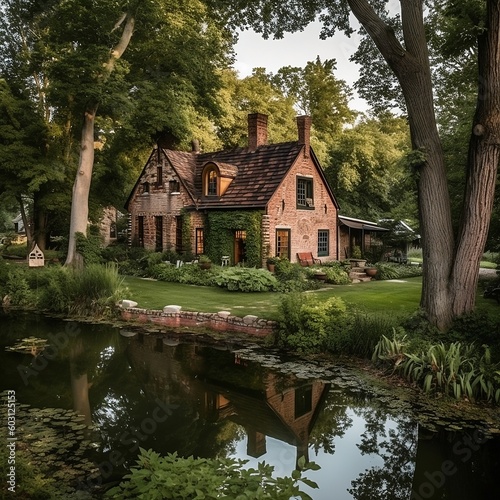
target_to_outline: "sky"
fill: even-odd
[[[349,61],[350,56],[354,53],[357,47],[356,41],[358,37],[354,34],[349,38],[342,33],[338,33],[333,37],[322,41],[319,37],[321,24],[317,22],[309,25],[301,32],[286,34],[284,38],[279,40],[268,39],[264,40],[261,35],[251,31],[244,31],[239,34],[239,40],[235,48],[236,58],[234,66],[241,78],[245,77],[251,74],[253,67],[264,67],[266,71],[274,73],[283,66],[289,66],[304,67],[308,61],[314,61],[318,55],[322,61],[333,58],[337,60],[337,66],[336,77],[345,81],[352,87],[358,76],[358,66],[354,63]],[[351,108],[360,111],[367,111],[367,105],[365,101],[357,96],[354,90],[353,98],[350,103]]]

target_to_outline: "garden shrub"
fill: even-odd
[[[377,273],[375,279],[381,280],[396,279],[400,279],[418,276],[422,276],[422,268],[418,266],[411,265],[407,265],[392,263],[378,263],[374,266],[377,268]]]
[[[213,499],[217,498],[278,499],[298,498],[311,499],[309,495],[299,489],[300,481],[312,488],[318,488],[316,483],[302,476],[303,471],[318,470],[319,466],[313,463],[306,464],[303,456],[298,461],[298,470],[293,471],[290,477],[273,477],[274,466],[259,462],[257,469],[245,469],[244,466],[249,460],[236,460],[224,458],[213,459],[197,458],[181,458],[175,453],[163,457],[151,450],[146,451],[141,448],[137,464],[117,487],[113,488],[106,493],[105,498],[164,499]]]
[[[250,268],[226,267],[220,270],[215,280],[218,286],[225,288],[231,291],[254,292],[261,292],[272,291],[277,288],[277,280],[271,273],[264,269]]]
[[[295,292],[315,289],[319,288],[321,284],[310,279],[307,279],[308,273],[308,269],[296,264],[291,263],[288,259],[279,259],[275,266],[275,272],[274,274],[278,282],[278,290],[283,293],[290,292]]]
[[[326,267],[324,271],[325,271],[327,277],[326,281],[331,284],[340,285],[349,284],[351,281],[347,273],[342,269],[334,268],[330,268]]]
[[[5,286],[5,294],[7,295],[11,305],[15,306],[32,308],[36,307],[37,301],[36,294],[30,286],[27,277],[27,268],[18,267],[10,269],[7,274],[7,280]]]
[[[219,268],[213,266],[209,269],[203,269],[199,266],[195,264],[189,264],[183,266],[179,268],[179,282],[181,283],[194,285],[201,286],[216,286],[216,279]]]
[[[123,285],[123,280],[118,274],[117,266],[112,264],[104,265],[90,265],[82,270],[67,268],[48,268],[44,274],[45,285],[41,287],[38,302],[40,308],[51,311],[84,316],[109,316],[113,314],[117,301],[122,298],[126,291]]]
[[[309,353],[318,352],[326,347],[329,335],[346,327],[348,318],[346,304],[339,297],[332,297],[319,303],[317,298],[296,293],[292,293],[284,297],[281,301],[278,308],[278,322],[277,341],[279,346],[289,348],[301,353]]]

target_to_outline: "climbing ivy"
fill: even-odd
[[[185,259],[189,260],[193,253],[193,250],[191,241],[191,218],[188,212],[184,208],[180,210],[180,215],[182,218],[182,234],[183,250],[183,254]]]
[[[210,212],[207,217],[207,226],[205,236],[206,254],[215,262],[220,261],[223,255],[233,255],[234,247],[234,232],[238,230],[242,230],[246,231],[246,258],[245,265],[252,267],[261,267],[262,260],[261,251],[261,225],[262,211],[232,211]]]

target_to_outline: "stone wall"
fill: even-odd
[[[122,304],[121,318],[127,321],[134,321],[145,324],[150,323],[167,327],[167,328],[196,327],[201,327],[221,332],[235,332],[242,333],[264,337],[272,333],[276,324],[274,321],[270,321],[263,319],[259,319],[257,316],[249,315],[242,317],[233,316],[227,311],[221,311],[217,313],[210,313],[181,311],[180,306],[165,306],[163,310],[151,310],[133,307],[127,307]]]

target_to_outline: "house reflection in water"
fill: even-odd
[[[266,437],[271,437],[296,447],[296,459],[304,456],[308,460],[309,437],[329,389],[329,384],[321,381],[301,380],[294,376],[274,372],[255,363],[241,359],[237,354],[196,343],[177,344],[177,341],[161,336],[140,335],[131,340],[127,350],[131,366],[149,398],[157,398],[172,405],[190,405],[196,408],[200,416],[208,422],[220,422],[228,419],[244,428],[247,435],[247,455],[257,458],[266,454]]]

